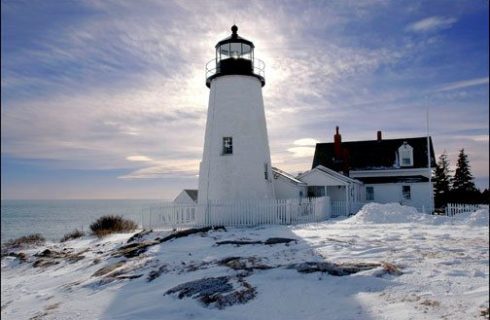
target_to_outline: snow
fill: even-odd
[[[29,256],[27,263],[20,263],[18,258],[9,256],[2,258],[1,266],[2,294],[2,319],[27,319],[37,316],[43,319],[325,319],[483,319],[479,314],[489,306],[489,247],[488,208],[453,217],[441,217],[422,214],[411,208],[395,204],[368,204],[357,215],[347,218],[339,218],[323,222],[293,226],[262,226],[251,228],[237,228],[192,235],[152,246],[144,253],[135,258],[113,257],[113,250],[125,244],[131,234],[119,234],[101,240],[91,237],[21,250]],[[238,257],[252,258],[271,269],[247,271],[242,277],[256,289],[256,297],[248,302],[219,309],[211,305],[206,306],[192,297],[179,298],[174,294],[164,295],[167,291],[186,282],[207,278],[229,277],[235,279],[242,272],[217,263],[221,258]],[[309,261],[341,263],[390,263],[400,268],[402,275],[388,274],[380,267],[341,277],[318,273],[304,274],[285,266]],[[33,254],[41,252],[46,248],[59,251],[69,247],[76,253],[87,249],[82,260],[75,262],[63,260],[58,264],[41,268],[32,268]],[[298,242],[270,245],[216,245],[217,241],[238,240],[263,241],[271,237],[295,238]],[[118,263],[112,277],[92,276],[98,269]],[[144,236],[145,241],[166,236],[168,232],[155,232]],[[160,268],[163,272],[152,281],[147,281],[148,274]],[[133,279],[116,278],[117,274],[143,276]]]

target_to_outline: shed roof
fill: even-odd
[[[298,179],[292,175],[286,172],[275,167],[272,167],[272,168],[274,175],[279,175],[285,178],[291,182],[295,184],[301,185],[305,185],[307,184],[303,182]]]
[[[197,201],[198,195],[198,190],[194,189],[184,189],[184,193],[185,191],[189,197],[194,201]]]

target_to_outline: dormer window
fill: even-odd
[[[399,147],[398,151],[398,155],[400,167],[404,167],[413,166],[413,149],[406,141]]]

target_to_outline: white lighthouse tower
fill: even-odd
[[[215,59],[208,63],[206,67],[206,84],[210,90],[203,157],[200,165],[198,203],[205,204],[209,201],[218,200],[225,201],[274,199],[274,192],[272,182],[272,171],[262,92],[262,88],[265,84],[264,71],[264,65],[262,61],[254,58],[254,46],[252,42],[238,36],[238,29],[234,24],[231,36],[217,43]]]

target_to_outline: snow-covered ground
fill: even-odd
[[[49,243],[41,247],[23,250],[27,262],[13,256],[2,257],[1,319],[276,319],[488,319],[489,287],[489,246],[488,209],[451,218],[426,215],[396,204],[369,204],[353,217],[295,226],[262,226],[251,228],[230,228],[191,235],[148,246],[146,251],[129,258],[119,255],[117,249],[126,244],[130,234],[113,235],[101,240],[89,236],[64,243]],[[180,295],[166,292],[180,284],[205,278],[212,278],[230,282],[222,287],[237,293],[234,305],[205,304],[191,293]],[[293,267],[305,262],[330,262],[341,266],[345,263],[361,264],[375,263],[374,268],[339,277],[325,272],[304,273]],[[219,240],[263,241],[271,237],[294,238],[295,242],[275,244],[218,245]],[[143,243],[166,236],[169,232],[151,232],[134,243]],[[51,249],[43,258],[38,255],[47,248]]]

